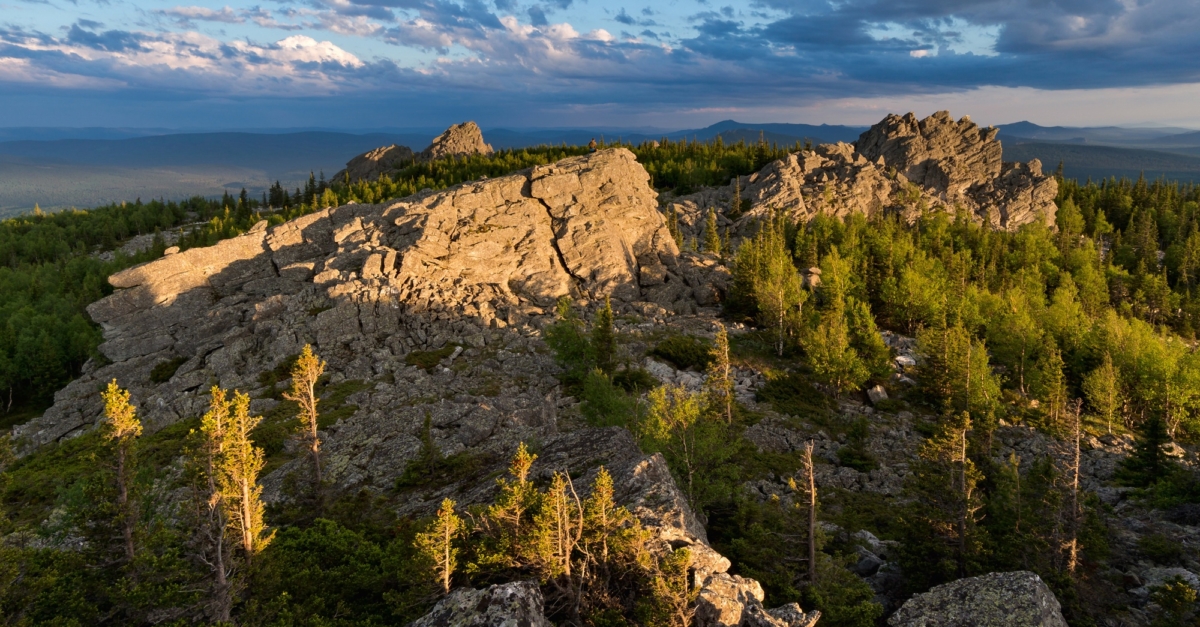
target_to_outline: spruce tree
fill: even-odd
[[[615,341],[614,317],[610,299],[607,295],[604,301],[604,306],[598,311],[593,325],[591,341],[597,367],[605,374],[611,376],[616,368],[615,357],[616,350]]]
[[[1133,453],[1123,461],[1117,477],[1128,486],[1145,487],[1153,485],[1168,475],[1173,468],[1161,448],[1170,441],[1163,418],[1155,411],[1142,425],[1140,436],[1136,439]]]
[[[704,251],[713,255],[720,256],[722,252],[721,245],[721,239],[717,224],[717,220],[716,213],[714,208],[710,208],[707,213],[705,225],[704,244]]]

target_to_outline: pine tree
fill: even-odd
[[[869,377],[870,372],[859,357],[857,352],[851,345],[850,337],[843,310],[839,307],[822,312],[816,329],[805,334],[803,344],[809,365],[818,381],[828,386],[839,398],[845,391],[859,390]]]
[[[707,367],[705,382],[705,388],[709,397],[709,404],[725,417],[727,424],[732,424],[732,414],[734,395],[734,383],[729,352],[729,344],[727,330],[723,324],[717,323],[718,329],[716,334],[712,360]]]
[[[603,307],[598,311],[593,325],[591,341],[596,361],[596,366],[607,375],[611,376],[615,369],[615,357],[616,349],[615,342],[614,319],[610,298],[606,295]]]
[[[432,566],[432,571],[444,593],[449,593],[453,574],[457,568],[458,550],[453,544],[462,532],[464,521],[454,512],[455,502],[447,498],[443,500],[434,520],[426,531],[417,534],[415,544],[418,551]]]
[[[105,418],[103,430],[104,438],[114,443],[116,456],[117,514],[122,535],[126,560],[132,562],[135,556],[134,533],[136,518],[131,497],[133,457],[135,442],[142,432],[142,426],[136,415],[136,408],[130,404],[130,393],[118,386],[117,381],[113,379],[102,394]]]
[[[714,208],[710,208],[707,213],[705,225],[704,246],[705,252],[718,256],[722,254],[720,233],[718,229],[716,213]]]
[[[258,476],[265,462],[263,449],[254,446],[250,433],[262,420],[262,416],[252,416],[249,409],[250,399],[248,395],[235,391],[228,425],[226,430],[227,436],[218,473],[223,501],[231,505],[227,510],[229,528],[240,538],[240,545],[246,560],[250,561],[269,544],[275,532],[268,530],[264,520],[264,505],[261,498],[262,486],[258,484]]]
[[[1170,441],[1165,425],[1165,421],[1159,413],[1155,412],[1143,423],[1140,436],[1135,442],[1133,453],[1124,460],[1118,472],[1118,478],[1127,485],[1142,487],[1153,485],[1169,474],[1172,469],[1171,464],[1162,451],[1162,446]]]
[[[295,402],[299,405],[300,411],[297,417],[305,431],[314,474],[314,489],[319,493],[322,483],[322,471],[320,457],[320,439],[318,433],[318,413],[317,406],[319,402],[315,392],[315,386],[325,370],[326,364],[313,351],[311,345],[306,344],[291,371],[292,381],[291,390],[283,395],[285,399]]]

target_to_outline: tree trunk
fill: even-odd
[[[816,517],[817,495],[815,483],[815,469],[813,464],[812,455],[814,444],[810,439],[805,445],[804,452],[804,464],[807,482],[808,497],[808,579],[810,585],[815,585],[817,580],[816,553]]]
[[[129,509],[129,504],[127,480],[125,471],[127,451],[124,443],[120,443],[118,447],[117,468],[117,484],[118,489],[117,502],[124,544],[124,550],[127,561],[132,562],[134,558],[133,526],[134,522]]]
[[[1073,414],[1073,441],[1071,465],[1071,480],[1070,507],[1068,523],[1069,539],[1067,543],[1067,554],[1066,569],[1069,574],[1074,575],[1078,560],[1078,540],[1079,510],[1078,499],[1079,495],[1080,451],[1081,430],[1080,419],[1080,404],[1076,403]]]
[[[242,542],[246,555],[247,562],[249,562],[253,554],[254,544],[253,540],[252,519],[252,508],[250,484],[244,477],[241,481],[242,502],[241,504],[242,514]]]
[[[967,519],[969,515],[970,501],[970,493],[967,487],[966,467],[967,455],[967,429],[964,428],[961,435],[960,487],[962,491],[961,495],[963,502],[958,523],[958,569],[960,578],[966,576],[967,530]]]

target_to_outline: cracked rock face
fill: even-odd
[[[741,214],[730,213],[735,185],[697,192],[671,201],[686,239],[701,240],[708,209],[717,211],[719,226],[742,238],[752,236],[763,219],[780,209],[796,221],[806,223],[820,213],[844,218],[854,214],[873,216],[882,213],[898,213],[911,222],[930,210],[953,212],[961,208],[978,221],[999,230],[1015,230],[1023,225],[1041,221],[1053,226],[1056,210],[1057,181],[1043,174],[1040,162],[1002,163],[1002,149],[994,128],[982,129],[965,117],[956,122],[944,110],[920,121],[912,113],[903,116],[891,115],[862,134],[856,144],[827,144],[789,155],[738,181],[742,210]]]
[[[522,385],[512,401],[537,413],[547,391],[537,387],[552,379],[553,361],[537,354],[528,340],[551,314],[555,299],[568,293],[594,301],[610,294],[617,309],[650,305],[676,311],[696,308],[692,283],[706,294],[707,274],[681,260],[658,207],[646,172],[626,149],[612,149],[514,174],[378,205],[349,205],[317,212],[268,229],[264,222],[247,234],[208,247],[187,250],[111,276],[117,292],[89,306],[89,314],[104,328],[105,340],[100,349],[111,363],[89,370],[57,394],[54,407],[16,432],[23,452],[90,428],[100,416],[99,385],[113,378],[130,389],[149,430],[203,413],[211,384],[254,392],[261,387],[257,377],[309,343],[330,363],[330,371],[362,381],[397,372],[404,387],[432,385],[445,398],[454,384],[422,381],[453,376],[434,370],[432,378],[402,364],[411,351],[438,349],[452,340],[479,349],[512,345],[530,385]],[[168,383],[154,384],[148,380],[155,365],[171,359],[185,360]]]
[[[472,589],[457,589],[439,601],[428,614],[411,623],[409,627],[551,627],[552,623],[543,616],[543,597],[535,582],[521,581],[494,585],[482,590]]]
[[[1026,571],[992,573],[982,576],[962,579],[936,587],[907,601],[887,622],[891,627],[1067,627],[1058,601],[1046,585],[1036,574]]]

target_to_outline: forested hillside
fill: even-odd
[[[584,304],[563,297],[532,348],[475,345],[461,338],[403,356],[411,380],[394,373],[367,380],[332,371],[309,347],[259,374],[259,396],[211,385],[207,412],[146,433],[120,384],[103,389],[106,417],[99,428],[17,459],[0,454],[0,532],[14,540],[0,546],[0,617],[13,624],[187,624],[217,620],[249,625],[406,624],[452,589],[524,579],[538,581],[555,622],[582,625],[689,625],[696,600],[687,573],[694,557],[686,548],[656,549],[641,522],[615,503],[611,475],[596,472],[586,488],[565,470],[538,481],[528,473],[544,443],[530,440],[501,460],[466,447],[444,455],[434,437],[450,428],[426,409],[418,453],[385,491],[337,491],[321,449],[370,392],[416,387],[429,407],[461,400],[440,388],[454,377],[471,378],[470,402],[516,394],[522,360],[553,359],[566,401],[561,428],[626,428],[642,454],[661,453],[687,503],[735,574],[761,581],[770,606],[793,602],[822,611],[821,626],[871,626],[909,595],[958,578],[996,571],[1031,570],[1051,585],[1071,625],[1098,625],[1118,614],[1140,625],[1186,625],[1195,620],[1196,590],[1184,579],[1134,586],[1125,574],[1139,565],[1195,570],[1190,538],[1163,533],[1156,525],[1200,503],[1194,448],[1200,441],[1200,186],[1126,179],[1085,183],[1060,179],[1056,228],[1034,222],[1009,233],[981,226],[964,213],[927,212],[911,224],[894,214],[819,216],[805,224],[769,212],[740,242],[726,227],[745,213],[741,196],[707,215],[702,237],[687,242],[667,220],[684,253],[730,276],[721,307],[672,316],[664,311],[615,311],[607,298]],[[107,275],[163,254],[168,238],[185,250],[346,202],[377,203],[589,153],[582,147],[546,147],[419,163],[373,182],[311,180],[303,190],[272,189],[266,196],[114,205],[90,211],[24,216],[0,224],[0,387],[9,397],[5,427],[37,415],[96,352],[102,335],[83,308],[111,291]],[[722,186],[800,148],[716,141],[630,145],[660,194],[680,195]],[[466,509],[448,497],[426,516],[395,514],[407,504],[447,486],[496,483],[495,497]],[[264,506],[260,479],[283,468],[304,470],[279,483],[291,499]],[[148,250],[103,261],[99,255],[134,235],[161,234]],[[1119,450],[1104,481],[1080,470],[1084,461]],[[186,359],[156,365],[153,382],[167,383]]]

